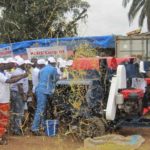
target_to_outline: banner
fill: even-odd
[[[65,46],[53,46],[51,47],[41,47],[31,48],[27,48],[28,59],[35,58],[43,58],[45,59],[51,56],[58,57],[67,57],[67,47]]]
[[[13,57],[13,52],[11,47],[9,45],[8,47],[0,48],[0,58],[4,58]]]

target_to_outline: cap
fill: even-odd
[[[66,66],[72,66],[73,62],[73,60],[69,60],[66,62]]]
[[[65,68],[66,66],[67,61],[66,63],[66,61],[62,61],[59,66],[59,68]]]
[[[60,56],[57,60],[57,62],[62,63],[60,62],[64,61]]]
[[[29,60],[25,60],[25,64],[29,64],[33,65],[33,63]]]
[[[18,55],[14,57],[16,60],[20,59],[21,57],[22,56]]]
[[[0,64],[6,63],[4,62],[6,61],[2,58],[0,58]]]
[[[48,60],[50,63],[56,63],[56,61],[54,57],[49,57]]]
[[[6,59],[7,63],[17,63],[17,62],[14,58],[10,57]]]
[[[24,64],[25,64],[25,60],[21,58],[17,59],[17,64],[20,66]]]
[[[42,64],[46,64],[46,61],[43,59],[39,59],[37,62],[37,64],[41,65]]]

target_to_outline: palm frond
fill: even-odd
[[[142,8],[141,13],[139,17],[139,26],[142,27],[144,22],[144,20],[146,16],[146,10],[144,6],[143,9]]]
[[[147,26],[149,32],[150,30],[150,0],[146,0],[145,5],[146,12],[147,22]]]
[[[141,1],[137,0],[133,0],[133,1],[130,8],[128,15],[130,23],[131,23],[140,9],[144,6],[145,0],[139,0]]]
[[[127,5],[130,1],[131,0],[129,0],[123,0],[122,4],[125,8]]]

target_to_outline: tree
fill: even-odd
[[[83,0],[0,0],[0,7],[2,10],[2,16],[0,19],[0,36],[1,42],[14,42],[18,41],[35,39],[51,37],[60,37],[73,36],[77,35],[78,20],[84,20],[87,16],[87,9],[89,8],[89,4]]]
[[[139,26],[142,27],[143,25],[144,19],[147,18],[147,27],[149,32],[150,30],[150,0],[123,0],[123,6],[126,7],[131,1],[130,11],[129,9],[128,17],[131,24],[138,12],[140,12],[139,21]]]

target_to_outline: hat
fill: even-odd
[[[29,64],[33,65],[33,63],[29,60],[25,60],[25,64]]]
[[[20,66],[24,64],[25,64],[25,60],[21,58],[17,59],[17,64]]]
[[[0,58],[0,64],[3,64],[7,62],[2,58]]]
[[[16,60],[20,59],[21,57],[22,56],[18,55],[14,57]]]
[[[66,66],[72,66],[73,62],[73,60],[69,60],[66,62]]]
[[[17,62],[14,58],[10,57],[6,59],[7,63],[17,63]]]
[[[67,61],[66,63],[66,61],[62,61],[59,66],[59,68],[66,68]]]
[[[44,59],[39,59],[37,62],[37,64],[42,65],[40,64],[44,64],[45,66],[46,62]]]
[[[57,62],[62,63],[60,62],[64,61],[60,56],[57,60]]]
[[[49,57],[48,60],[50,63],[56,63],[56,61],[54,57]]]
[[[3,64],[7,64],[8,63],[7,60],[3,59],[5,58],[0,58],[0,63]]]

